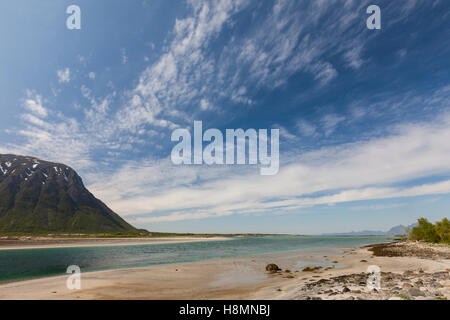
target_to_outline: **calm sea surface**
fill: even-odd
[[[83,272],[113,269],[150,266],[155,265],[198,261],[218,258],[222,258],[307,249],[340,248],[347,248],[358,247],[369,244],[391,241],[390,237],[356,237],[292,236],[286,237],[250,237],[236,238],[226,241],[212,241],[185,243],[155,244],[124,246],[63,248],[14,250],[0,250],[0,282],[4,282],[63,274],[69,265],[78,265]]]

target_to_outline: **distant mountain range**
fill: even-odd
[[[0,155],[0,232],[5,233],[121,233],[135,233],[140,232],[124,220],[91,194],[85,187],[79,175],[72,169],[66,165],[44,161],[36,158],[13,155]]]
[[[352,236],[373,235],[401,235],[406,234],[406,230],[414,227],[418,224],[416,223],[410,225],[409,226],[399,225],[393,227],[387,231],[380,231],[366,230],[354,232],[342,233],[329,233],[323,234],[321,235],[328,236]]]

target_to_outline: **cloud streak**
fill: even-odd
[[[234,167],[222,168],[206,168],[200,167],[176,168],[165,162],[146,167],[141,165],[137,171],[132,167],[124,168],[116,174],[109,177],[107,185],[102,184],[103,178],[90,186],[92,190],[103,198],[108,199],[111,207],[124,216],[133,216],[135,221],[142,222],[168,221],[260,212],[283,213],[307,207],[325,204],[329,205],[344,202],[450,193],[450,181],[441,181],[427,184],[409,183],[414,180],[450,173],[450,165],[447,160],[450,156],[450,147],[446,143],[450,138],[450,115],[445,115],[438,121],[431,123],[420,123],[412,125],[400,125],[393,128],[389,136],[371,139],[370,141],[346,144],[297,155],[285,160],[278,175],[271,177],[260,177],[252,168],[242,167],[238,173]],[[140,185],[140,181],[145,181],[145,186]],[[128,190],[124,194],[121,189]],[[137,218],[137,214],[145,216]]]
[[[57,73],[59,83],[69,83],[70,81],[70,69],[68,68],[63,68],[65,69],[58,70]]]

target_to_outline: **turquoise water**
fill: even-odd
[[[382,237],[316,237],[310,236],[306,237],[294,236],[286,237],[250,237],[236,238],[226,241],[211,241],[182,243],[134,245],[129,246],[93,247],[63,248],[15,250],[6,250],[0,251],[0,282],[12,281],[63,274],[69,265],[78,265],[83,272],[112,269],[150,266],[155,265],[198,261],[211,259],[281,252],[295,250],[321,248],[346,248],[359,247],[364,245],[383,242],[392,240],[392,238]]]

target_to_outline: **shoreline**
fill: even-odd
[[[275,290],[279,291],[273,299],[303,300],[450,300],[450,246],[439,246],[421,243],[397,241],[395,242],[370,245],[355,249],[343,250],[346,255],[329,257],[346,265],[342,268],[313,270],[309,276],[294,277],[291,282],[279,282],[276,287],[269,286],[258,293],[258,299],[269,299]],[[369,265],[379,267],[380,287],[374,290],[367,287],[367,281],[369,277],[368,270]],[[283,272],[278,276],[283,278]]]
[[[35,238],[28,240],[8,240],[0,239],[0,250],[16,250],[39,249],[66,248],[89,247],[125,246],[158,244],[181,243],[193,242],[216,241],[223,241],[232,239],[227,237],[172,237],[150,238],[51,238],[44,237],[40,238]]]
[[[414,256],[411,250],[408,256],[377,256],[370,249],[378,245],[372,245],[354,249],[312,249],[184,263],[135,268],[95,271],[82,274],[82,290],[70,291],[65,286],[68,275],[10,282],[0,285],[0,299],[86,300],[91,299],[191,299],[195,300],[236,299],[262,300],[271,299],[316,299],[388,299],[392,300],[409,299],[450,299],[450,273],[449,246],[442,249],[444,256],[426,257]],[[376,292],[366,290],[366,270],[369,265],[376,265],[381,268],[382,288]],[[264,268],[270,263],[275,263],[283,270],[275,273],[267,273]],[[419,247],[429,249],[425,244],[405,244],[410,248]],[[395,243],[379,244],[387,248],[396,247]],[[306,267],[310,267],[313,271],[302,271]]]
[[[256,290],[260,290],[273,283],[277,280],[264,272],[265,265],[273,260],[284,261],[289,264],[296,263],[299,254],[311,264],[320,262],[322,254],[341,250],[336,248],[326,249],[311,249],[225,258],[218,258],[200,261],[148,266],[144,267],[102,270],[82,273],[82,290],[76,291],[71,291],[66,288],[66,281],[69,275],[59,275],[33,279],[13,281],[0,284],[0,300],[10,299],[15,300],[31,299],[46,300],[71,300],[110,299],[114,300],[143,299],[150,299],[154,300],[167,299],[173,300],[186,299],[202,300],[207,299],[246,299]]]

